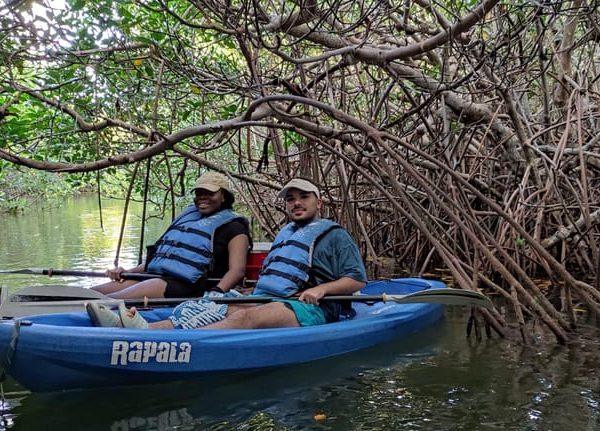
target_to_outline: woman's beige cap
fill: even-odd
[[[281,190],[278,195],[279,198],[285,198],[288,190],[294,188],[302,191],[315,193],[316,197],[320,199],[320,193],[318,188],[313,184],[309,181],[299,178],[294,178],[287,183]]]
[[[223,189],[233,194],[229,181],[228,177],[222,174],[215,172],[208,172],[197,179],[195,184],[193,190],[200,189],[207,190],[211,192],[215,192],[221,189]]]

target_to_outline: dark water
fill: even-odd
[[[43,394],[31,394],[9,379],[2,384],[4,394],[0,429],[26,430],[343,430],[600,430],[600,357],[597,327],[585,328],[575,347],[555,346],[551,341],[527,347],[496,338],[479,340],[465,337],[467,311],[460,308],[449,308],[443,321],[427,330],[393,343],[353,354],[305,365],[212,381],[202,380],[124,389]],[[3,216],[0,222],[0,268],[46,267],[102,270],[111,265],[114,258],[120,213],[119,205],[105,203],[115,215],[116,224],[103,232],[98,228],[93,200],[81,199],[54,210],[33,210],[17,217]],[[132,218],[128,243],[124,253],[124,264],[136,262],[139,221]],[[1,275],[0,283],[14,288],[47,282],[46,278]],[[51,284],[91,284],[95,281],[68,278],[53,280]],[[157,223],[149,237],[160,234],[164,226]]]

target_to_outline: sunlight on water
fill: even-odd
[[[118,246],[122,220],[123,201],[107,200],[103,201],[103,226],[101,226],[96,197],[83,197],[66,201],[61,208],[46,208],[34,205],[24,212],[13,215],[3,215],[0,225],[0,237],[6,239],[0,243],[0,270],[14,270],[32,268],[72,269],[86,271],[102,271],[113,267]],[[131,207],[126,222],[119,260],[119,265],[129,268],[137,265],[141,230],[141,205],[133,203]],[[105,279],[72,277],[52,277],[21,275],[8,275],[4,274],[0,280],[0,285],[9,287],[11,291],[20,287],[42,285],[75,285],[87,287],[106,281]],[[168,220],[151,219],[146,226],[146,245],[156,240],[168,225]]]
[[[584,390],[586,391],[581,391],[580,394],[586,401],[588,406],[589,407],[594,410],[598,410],[599,404],[598,400],[594,398],[594,395],[591,390]]]

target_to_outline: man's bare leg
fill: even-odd
[[[149,323],[148,329],[174,329],[174,327],[172,323],[169,319],[165,320],[151,323]]]
[[[284,327],[298,327],[299,324],[293,311],[280,302],[267,303],[267,304],[250,307],[239,308],[229,313],[225,319],[210,325],[205,326],[197,329],[258,329]]]
[[[226,318],[213,324],[198,328],[196,329],[258,329],[284,327],[298,327],[299,324],[295,316],[294,312],[287,307],[283,303],[273,302],[267,304],[255,306],[230,306]],[[149,329],[175,329],[172,323],[168,318],[166,320],[155,322],[149,324]],[[137,311],[135,307],[131,307],[128,311],[128,317],[133,318]]]
[[[174,329],[174,327],[171,321],[171,320],[168,319],[160,321],[151,323],[148,324],[148,329]],[[137,311],[136,307],[132,307],[127,310],[127,317],[131,318],[132,320],[137,313]]]

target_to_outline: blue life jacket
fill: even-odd
[[[299,227],[294,223],[290,223],[283,227],[276,237],[270,250],[263,264],[263,268],[254,289],[254,294],[265,294],[286,297],[293,295],[297,292],[311,287],[311,274],[312,261],[314,246],[321,237],[332,230],[342,226],[332,221],[324,219],[317,219],[304,226]]]
[[[203,277],[211,267],[213,259],[213,240],[215,231],[221,226],[235,219],[243,218],[229,209],[219,211],[205,218],[192,203],[172,223],[167,230],[156,243],[156,251],[147,266],[147,272],[174,277],[193,284]]]

